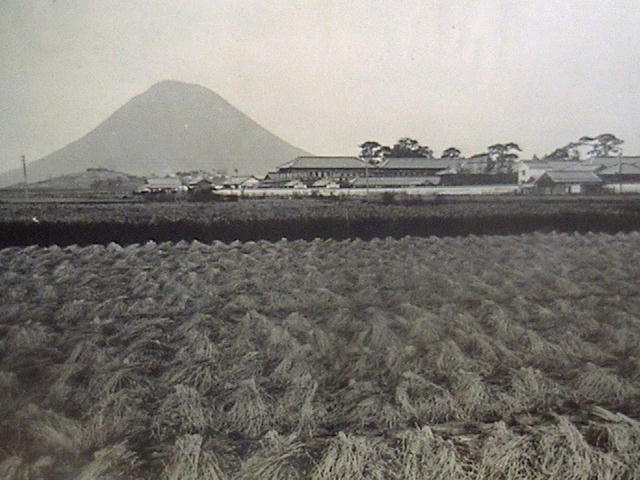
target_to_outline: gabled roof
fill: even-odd
[[[558,168],[557,171],[569,171],[576,172],[580,171],[589,172],[596,172],[603,167],[599,165],[594,165],[582,163],[578,163],[580,164],[575,164],[567,166],[563,168]]]
[[[577,161],[544,161],[522,160],[520,163],[532,169],[549,170],[564,170],[575,167],[581,165],[581,162]]]
[[[489,158],[490,157],[488,153],[485,153],[481,154],[476,154],[470,157],[460,159],[463,160],[469,163],[486,163]]]
[[[604,166],[607,167],[615,165],[617,166],[620,162],[630,164],[640,164],[640,156],[623,156],[619,157],[615,156],[616,157],[594,157],[586,161],[591,164]]]
[[[149,178],[147,181],[146,187],[151,188],[179,188],[182,184],[179,178],[175,177],[165,177],[163,178]]]
[[[337,185],[338,181],[332,178],[323,178],[316,181],[311,185],[314,187],[325,187],[328,185]]]
[[[210,179],[199,177],[201,178],[195,178],[188,181],[188,185],[190,186],[194,186],[199,184],[202,183],[207,183],[211,184],[212,183]]]
[[[458,169],[454,167],[451,167],[437,172],[434,174],[438,176],[449,175],[455,175],[459,173]]]
[[[360,176],[355,178],[351,182],[353,186],[366,186],[368,185],[372,187],[405,187],[425,185],[436,185],[440,183],[440,178],[431,176],[413,177],[368,177],[368,178]]]
[[[545,178],[548,178],[555,183],[592,184],[601,183],[602,181],[599,177],[592,172],[584,171],[548,171],[537,180],[538,182]]]
[[[640,166],[635,164],[623,163],[621,164],[612,165],[601,170],[598,173],[602,175],[640,175]]]
[[[246,182],[250,180],[258,180],[255,176],[251,175],[247,175],[243,176],[232,176],[228,178],[226,183],[241,184]]]
[[[448,168],[459,161],[458,160],[446,159],[434,159],[419,157],[389,157],[378,167],[385,169],[426,169],[431,170],[435,169],[440,170]]]
[[[349,169],[360,169],[365,168],[365,163],[356,157],[344,156],[300,156],[291,161],[281,165],[278,169],[294,168],[301,169],[330,169],[334,168]]]
[[[306,184],[300,180],[296,179],[295,180],[291,180],[283,184],[283,186],[287,187],[304,186],[306,187]]]

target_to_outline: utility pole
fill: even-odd
[[[365,169],[366,195],[367,201],[369,197],[369,177],[368,173],[369,159],[365,159]]]
[[[22,165],[23,169],[24,185],[24,189],[25,199],[29,199],[28,182],[27,174],[26,159],[24,153],[21,157]]]
[[[618,152],[618,161],[619,189],[619,193],[622,194],[622,151]]]

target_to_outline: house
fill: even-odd
[[[401,188],[427,186],[434,186],[439,184],[440,180],[437,176],[425,176],[421,177],[413,176],[397,176],[385,177],[377,176],[375,177],[357,177],[350,182],[351,186],[355,188]]]
[[[266,179],[277,181],[299,179],[299,180],[314,181],[321,178],[330,178],[340,180],[344,180],[355,177],[359,175],[364,175],[367,168],[364,162],[356,157],[342,156],[300,156],[291,161],[279,166],[276,171],[268,172]]]
[[[593,193],[599,191],[603,182],[594,172],[588,171],[547,171],[535,181],[535,186],[540,192],[550,194],[572,194]]]
[[[211,191],[213,186],[212,181],[206,178],[200,178],[198,179],[193,179],[188,182],[187,186],[190,191],[201,192],[207,191]]]
[[[287,182],[282,185],[282,187],[286,188],[297,189],[304,189],[308,188],[306,184],[302,180],[296,179]]]
[[[368,169],[368,173],[370,177],[426,177],[433,176],[438,172],[450,168],[454,165],[455,161],[448,159],[439,159],[419,157],[388,157],[380,165]]]
[[[486,153],[482,154],[477,154],[465,159],[459,159],[458,161],[460,164],[459,170],[464,172],[474,174],[478,174],[487,172],[489,166],[490,158],[489,154]]]
[[[623,163],[602,168],[597,173],[599,177],[603,180],[605,184],[636,183],[640,183],[640,166],[635,164]]]
[[[532,160],[520,160],[516,163],[517,173],[517,180],[518,184],[535,183],[545,172],[566,170],[574,168],[580,165],[582,162],[572,161],[554,161]]]
[[[458,172],[452,168],[435,173],[440,179],[440,186],[457,186],[480,185],[495,185],[514,184],[516,181],[515,175],[507,173],[494,173],[478,172],[474,173],[470,172]]]
[[[311,186],[315,188],[320,188],[335,189],[340,188],[340,184],[335,180],[331,178],[323,178],[314,182]]]
[[[223,182],[223,188],[239,189],[250,188],[255,188],[259,185],[260,181],[257,177],[250,175],[252,176],[233,176],[226,178]]]
[[[586,164],[595,165],[603,168],[608,167],[618,166],[619,164],[623,164],[636,165],[640,166],[640,156],[616,156],[614,157],[593,157],[585,161]]]
[[[149,178],[145,184],[137,191],[140,193],[173,193],[187,189],[187,187],[183,185],[179,178],[175,177],[163,177],[161,178]]]

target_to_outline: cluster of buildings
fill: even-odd
[[[205,192],[228,189],[234,189],[255,188],[259,185],[260,181],[256,176],[214,176],[202,173],[201,175],[189,176],[177,176],[153,177],[146,180],[146,183],[136,190],[136,194],[152,194],[190,192]]]
[[[578,161],[517,160],[510,172],[487,173],[488,156],[479,155],[470,159],[406,157],[387,158],[375,165],[367,163],[356,157],[342,156],[302,156],[285,163],[262,178],[251,176],[212,176],[203,174],[149,179],[138,193],[147,193],[258,189],[310,189],[438,187],[476,185],[519,185],[522,191],[554,194],[577,193],[594,193],[600,191],[631,191],[635,188],[640,190],[640,157],[595,157],[588,160]]]
[[[619,156],[617,157],[595,157],[582,161],[544,161],[520,160],[516,165],[519,185],[526,189],[535,191],[539,193],[555,194],[596,193],[604,191],[623,192],[640,192],[640,156]]]

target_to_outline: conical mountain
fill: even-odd
[[[146,176],[200,169],[209,171],[223,168],[231,172],[263,174],[270,169],[295,157],[306,153],[271,133],[238,110],[214,92],[201,86],[174,81],[163,81],[130,100],[89,133],[59,150],[28,165],[28,182],[34,182],[91,168],[101,167],[136,175]],[[22,182],[22,171],[18,169],[0,174],[0,187]]]

